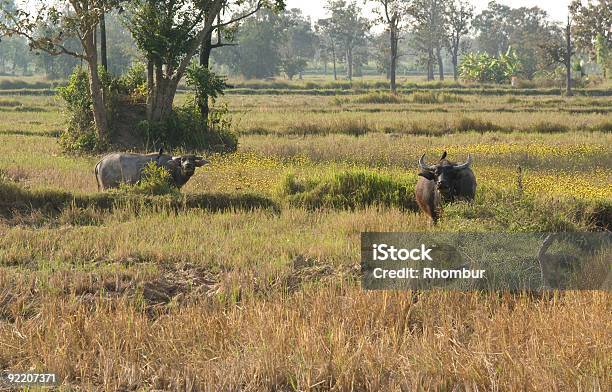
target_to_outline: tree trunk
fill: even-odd
[[[396,83],[396,76],[397,56],[398,58],[397,51],[398,41],[397,36],[397,32],[395,26],[391,24],[390,29],[390,63],[389,71],[390,87],[391,90],[394,94],[397,90]]]
[[[204,67],[208,69],[209,67],[211,51],[212,51],[212,31],[208,34],[207,34],[201,46],[200,55],[200,66]],[[210,110],[208,96],[204,94],[201,98],[199,102],[199,107],[201,115],[202,120],[207,122]]]
[[[453,76],[455,81],[459,80],[458,79],[458,52],[459,48],[458,44],[452,48],[451,57],[453,68]]]
[[[568,14],[568,21],[566,29],[566,56],[565,60],[566,72],[566,84],[567,82],[566,91],[566,96],[572,96],[571,83],[571,54],[572,50],[571,39],[571,27],[570,18]]]
[[[434,80],[433,61],[433,49],[429,47],[428,51],[427,70],[428,75],[427,78],[428,81]]]
[[[164,73],[156,66],[156,71],[157,75],[156,80],[153,104],[151,112],[151,120],[154,122],[161,122],[167,119],[172,112],[172,106],[178,84],[179,78],[169,78],[162,74]]]
[[[107,40],[106,33],[105,16],[103,12],[100,18],[100,47],[101,65],[106,72],[108,70],[107,51]]]
[[[152,60],[147,60],[147,98],[146,107],[147,105],[146,112],[147,120],[152,122],[152,110],[154,103],[154,88],[155,84],[154,77],[154,64]]]
[[[436,53],[438,64],[439,76],[439,80],[443,81],[444,80],[444,76],[443,61],[441,54],[441,50],[440,47],[437,47],[436,49]]]
[[[336,57],[335,46],[332,46],[332,51],[333,67],[333,71],[334,81],[338,80],[337,79],[337,62]]]
[[[107,113],[101,84],[98,73],[98,66],[97,49],[95,45],[95,30],[87,33],[82,40],[88,66],[89,72],[90,94],[91,92],[94,120],[94,122],[98,138],[102,143],[109,142],[109,135],[107,117]]]
[[[353,61],[352,48],[348,47],[346,52],[347,70],[347,77],[349,81],[352,81],[353,73]]]
[[[17,67],[17,61],[18,45],[15,45],[15,47],[12,64],[12,75],[15,75]]]

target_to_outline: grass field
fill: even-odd
[[[535,294],[467,292],[366,292],[359,283],[359,238],[362,231],[509,231],[600,230],[612,227],[612,104],[609,96],[554,97],[515,93],[509,96],[419,92],[392,98],[376,93],[333,96],[250,94],[229,94],[220,100],[228,106],[241,141],[237,154],[217,155],[182,189],[187,198],[180,204],[161,198],[118,200],[97,194],[93,168],[99,157],[63,155],[56,140],[63,126],[61,102],[48,96],[4,95],[0,101],[0,369],[57,372],[64,390],[471,390],[576,390],[607,391],[612,389],[612,297],[607,292],[575,291]],[[410,196],[417,178],[417,160],[423,152],[433,161],[446,149],[453,160],[462,161],[471,153],[479,186],[475,202],[447,205],[437,227],[411,206],[355,202],[350,208],[303,203],[287,193],[288,180],[330,182],[361,173],[385,176],[406,185]],[[525,271],[539,277],[536,259]]]

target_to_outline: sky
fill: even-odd
[[[498,3],[507,5],[516,8],[524,6],[529,7],[538,6],[548,12],[548,13],[553,20],[562,22],[566,20],[568,12],[568,6],[571,0],[497,0]],[[302,9],[304,14],[311,17],[314,20],[322,18],[326,15],[326,11],[324,7],[326,0],[287,0],[287,8],[298,8]],[[486,8],[489,0],[471,0],[470,2],[474,5],[477,13]],[[363,4],[363,0],[358,0],[358,4]],[[363,15],[368,16],[368,11],[366,10]]]

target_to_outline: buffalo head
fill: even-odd
[[[184,155],[182,156],[173,157],[167,164],[180,170],[181,174],[190,176],[194,174],[196,167],[200,167],[204,165],[210,163],[202,157],[193,155]]]
[[[185,155],[181,156],[172,157],[165,165],[170,171],[175,183],[179,188],[186,183],[195,172],[196,167],[200,167],[209,163],[211,163],[202,157],[194,155]]]
[[[469,200],[473,200],[475,196],[476,186],[476,179],[471,169],[472,159],[471,155],[468,155],[467,161],[459,164],[451,162],[446,159],[447,153],[445,151],[436,165],[430,165],[425,162],[425,154],[422,155],[418,162],[420,170],[419,175],[420,177],[416,184],[415,191],[416,202],[421,210],[431,217],[435,224],[440,214],[443,202],[448,202],[460,199]]]
[[[419,165],[420,171],[419,175],[435,183],[436,188],[445,199],[452,199],[458,196],[467,196],[461,194],[458,188],[464,188],[463,184],[457,182],[464,182],[465,172],[469,170],[471,172],[472,157],[469,154],[466,162],[460,164],[451,162],[446,158],[448,152],[444,151],[438,163],[434,165],[425,164],[425,154],[423,154],[419,160]]]

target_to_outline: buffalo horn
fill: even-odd
[[[472,163],[472,159],[471,154],[468,154],[468,157],[466,162],[465,163],[456,165],[455,168],[459,170],[462,169],[469,168]]]
[[[431,170],[433,169],[432,166],[427,165],[424,161],[425,154],[424,154],[420,157],[419,162],[419,168],[422,170]]]

